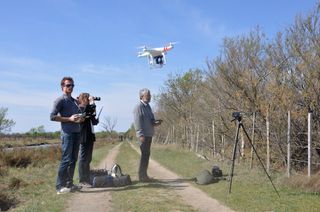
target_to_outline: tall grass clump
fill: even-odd
[[[318,173],[317,175],[313,175],[309,177],[304,175],[294,175],[289,178],[285,177],[282,179],[282,183],[290,187],[298,189],[305,192],[316,194],[320,195],[320,177]]]
[[[54,180],[58,162],[61,156],[60,148],[54,147],[43,149],[40,148],[36,149],[24,149],[8,151],[4,150],[0,151],[0,200],[1,211],[9,210],[9,209],[25,203],[31,201],[30,194],[34,197],[34,193],[40,192],[47,193],[44,191],[49,189],[55,192],[54,185]]]

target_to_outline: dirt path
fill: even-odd
[[[177,192],[178,195],[181,196],[185,203],[190,205],[197,210],[207,212],[212,211],[227,212],[232,210],[220,204],[217,200],[213,199],[199,189],[194,187],[189,183],[185,182],[181,177],[165,168],[155,161],[150,159],[149,164],[148,173],[153,176],[157,179],[157,183],[162,183],[167,186],[174,188],[173,191]],[[79,192],[74,194],[68,202],[65,211],[78,211],[82,212],[92,211],[97,212],[104,211],[111,211],[111,196],[109,191],[117,189],[115,188],[84,188]],[[99,168],[103,168],[112,169],[108,166],[112,166],[119,151],[121,143],[112,149],[104,160],[100,163]],[[140,155],[140,152],[135,146],[131,145],[133,149],[135,149]],[[108,162],[107,167],[104,165]]]
[[[65,210],[67,212],[75,212],[73,211],[82,212],[86,212],[90,211],[99,212],[104,212],[109,211],[110,208],[111,196],[109,191],[114,188],[83,188],[80,192],[74,193],[74,194],[67,203]],[[112,149],[111,149],[108,154],[106,158],[99,164],[98,169],[106,169],[111,170],[112,166],[114,163],[120,147],[121,143]]]

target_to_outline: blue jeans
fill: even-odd
[[[93,149],[94,143],[93,141],[88,141],[85,143],[80,144],[80,149],[79,168],[78,167],[79,174],[79,182],[84,183],[90,183],[90,165],[92,158]]]
[[[61,143],[62,152],[62,156],[58,171],[58,174],[56,184],[56,188],[57,190],[61,188],[62,187],[71,187],[73,184],[73,180],[74,172],[78,156],[80,139],[80,133],[69,133],[61,132],[61,137],[62,145]]]

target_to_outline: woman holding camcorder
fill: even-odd
[[[91,187],[90,174],[90,165],[92,158],[93,146],[95,141],[95,137],[93,125],[97,125],[99,123],[99,119],[96,118],[95,107],[92,113],[92,107],[90,103],[90,98],[93,98],[87,93],[81,93],[78,98],[80,112],[84,120],[84,121],[80,123],[80,150],[79,169],[78,167],[79,173],[79,182],[81,186],[86,187]]]

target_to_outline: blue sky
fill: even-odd
[[[206,67],[205,61],[219,55],[223,38],[246,34],[258,25],[270,40],[278,32],[292,24],[297,15],[305,16],[315,8],[317,0],[266,0],[262,1],[252,0],[233,1],[201,0],[197,1],[185,0],[166,0],[160,1],[134,0],[128,1],[120,0],[116,1],[106,0],[0,0],[0,107],[8,108],[8,118],[13,119],[16,123],[11,132],[25,132],[34,127],[44,125],[46,131],[55,131],[60,129],[60,123],[49,121],[49,116],[54,99],[61,95],[59,84],[63,76],[71,76],[75,79],[74,98],[82,92],[88,92],[95,96],[99,96],[103,99],[97,103],[97,109],[104,107],[100,119],[101,123],[106,115],[117,120],[116,131],[126,131],[132,123],[132,111],[134,106],[138,101],[138,91],[145,87],[149,88],[153,94],[157,94],[170,74],[180,74],[190,69],[197,68],[202,69]],[[146,45],[152,47],[160,47],[172,41],[180,41],[167,56],[167,65],[161,69],[149,69],[146,58],[137,58],[137,46]],[[97,130],[102,130],[98,125]]]

